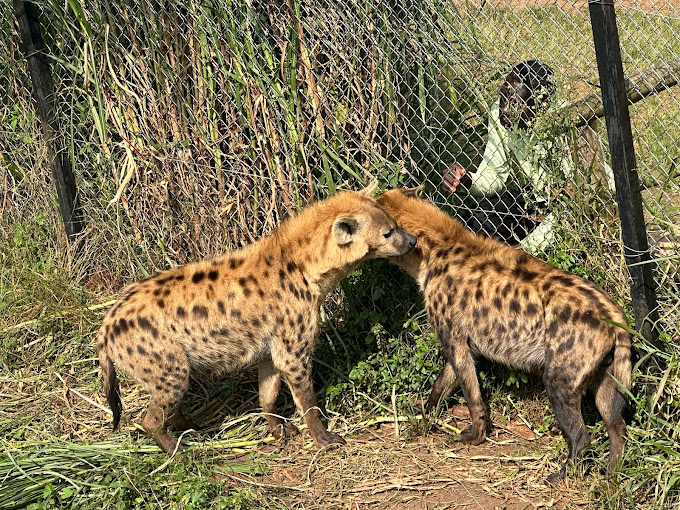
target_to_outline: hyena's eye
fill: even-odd
[[[393,234],[394,230],[393,228],[387,232],[383,234],[384,238],[388,239]]]

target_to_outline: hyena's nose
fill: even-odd
[[[413,249],[416,246],[417,242],[417,237],[409,233],[406,233],[406,239],[408,244],[409,250]]]

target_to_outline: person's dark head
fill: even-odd
[[[555,91],[555,85],[552,78],[554,74],[552,69],[538,60],[527,60],[516,64],[505,78],[500,91],[500,123],[507,128],[513,127],[523,129],[530,127],[536,115],[550,104]]]

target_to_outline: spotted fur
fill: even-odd
[[[360,192],[344,192],[305,208],[298,216],[283,222],[274,233],[245,248],[208,260],[165,271],[149,279],[130,285],[104,318],[96,344],[107,399],[112,410],[114,430],[118,425],[122,408],[114,364],[142,385],[152,398],[140,424],[164,451],[170,454],[179,446],[167,430],[168,426],[181,430],[196,427],[182,415],[181,405],[191,377],[199,378],[206,373],[229,373],[249,365],[258,365],[260,401],[271,431],[277,437],[297,434],[297,428],[278,417],[275,404],[283,376],[317,446],[345,442],[340,436],[327,430],[321,423],[311,376],[310,357],[317,339],[320,304],[339,281],[365,259],[403,255],[415,246],[416,238],[398,227],[393,219],[370,196],[374,187]]]
[[[526,253],[489,238],[474,235],[456,220],[425,200],[417,198],[415,190],[391,190],[379,196],[378,201],[403,227],[418,237],[418,247],[406,255],[392,260],[416,279],[424,296],[428,316],[442,344],[445,366],[435,383],[427,404],[430,409],[460,385],[468,404],[472,420],[472,426],[461,433],[461,441],[476,445],[484,441],[488,424],[487,410],[481,396],[474,361],[479,356],[526,371],[541,371],[548,396],[569,446],[569,459],[576,457],[590,440],[581,413],[581,397],[587,388],[594,393],[597,407],[606,424],[610,440],[609,468],[615,468],[623,449],[626,428],[621,412],[625,404],[624,392],[619,385],[631,388],[631,336],[617,324],[626,325],[626,318],[621,308],[596,284],[553,267]],[[564,476],[567,464],[550,478],[553,482]]]

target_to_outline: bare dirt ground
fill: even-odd
[[[454,436],[436,426],[427,434],[409,438],[406,424],[400,424],[400,434],[396,436],[394,423],[384,423],[380,426],[367,427],[340,449],[320,451],[308,445],[308,437],[298,438],[283,445],[277,442],[265,445],[258,451],[272,470],[270,474],[255,477],[239,474],[224,473],[234,485],[252,488],[270,504],[301,509],[405,509],[414,510],[455,509],[499,509],[511,510],[549,508],[589,508],[587,489],[568,479],[557,487],[548,487],[545,478],[559,467],[556,461],[566,455],[566,448],[552,448],[560,437],[554,435],[538,436],[522,423],[495,424],[493,434],[483,445],[469,447],[453,440]],[[459,406],[453,409],[447,418],[461,428],[467,427],[465,417],[466,409]]]

